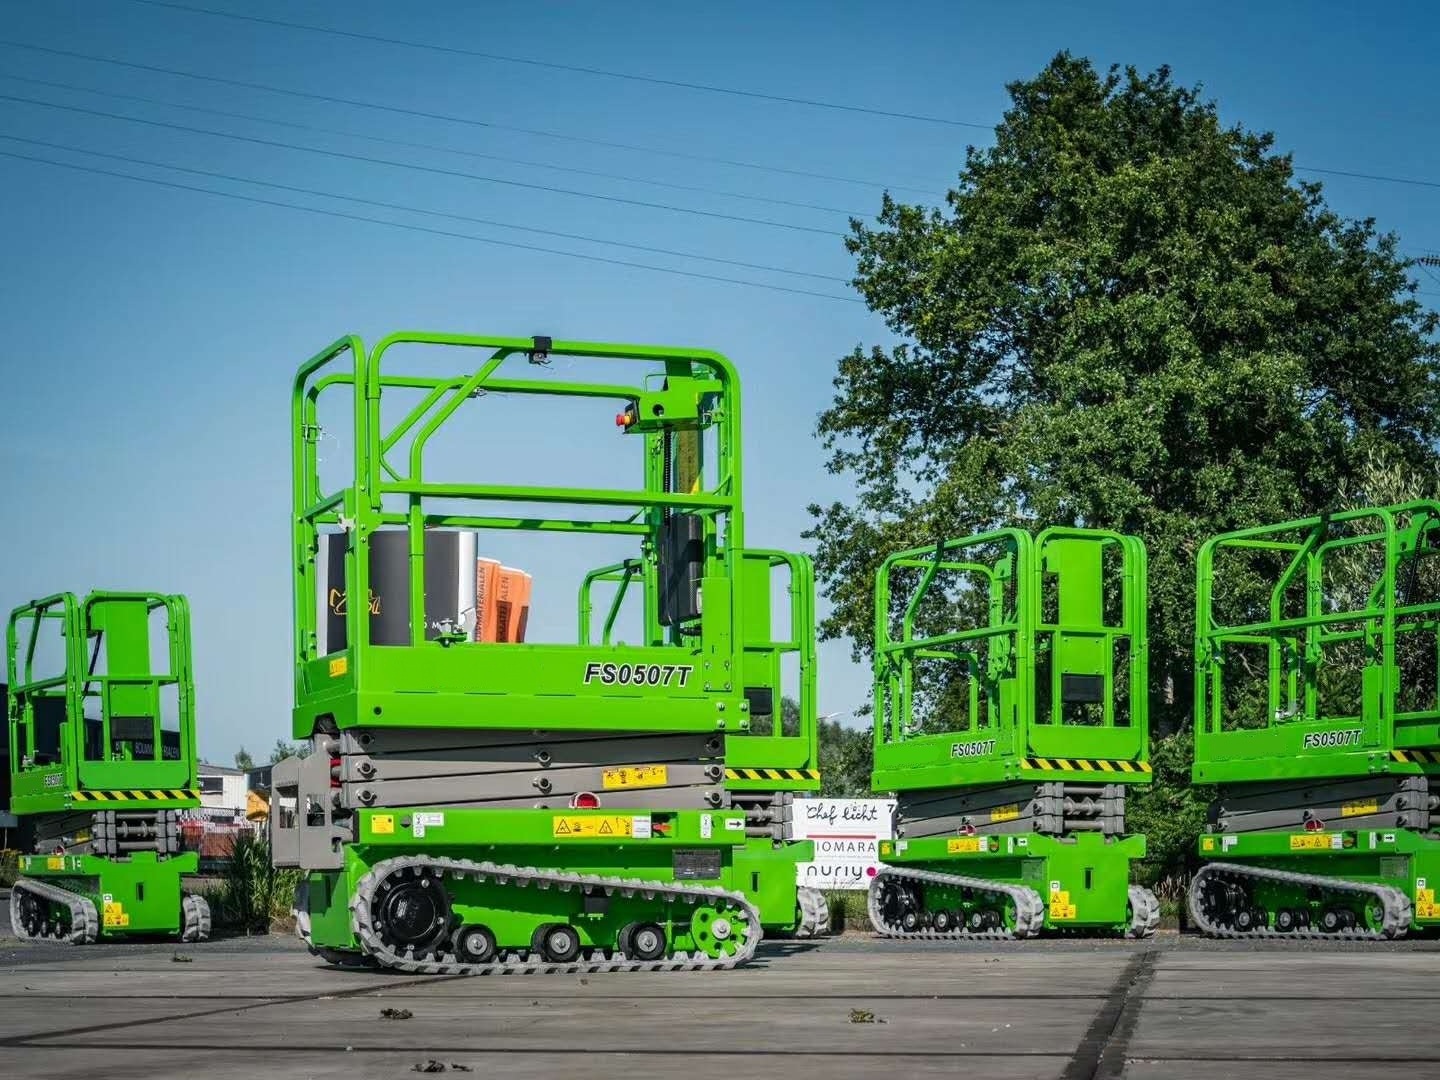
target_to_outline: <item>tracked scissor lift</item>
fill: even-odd
[[[8,726],[11,809],[21,822],[24,848],[10,899],[11,931],[23,940],[54,940],[80,944],[134,935],[174,935],[187,942],[209,937],[211,914],[203,896],[185,892],[185,879],[198,871],[198,854],[180,851],[180,812],[199,805],[188,606],[183,597],[143,593],[93,592],[86,596],[59,594],[16,608],[8,619],[6,716]]]
[[[895,841],[881,841],[882,870],[872,881],[868,904],[872,926],[884,936],[923,938],[1022,938],[1065,930],[1147,936],[1158,926],[1159,904],[1150,890],[1130,883],[1131,865],[1145,854],[1145,838],[1125,832],[1125,795],[1130,786],[1149,782],[1144,550],[1136,538],[1098,530],[1051,528],[1034,535],[1013,528],[901,552],[885,560],[876,585],[874,791],[896,794]]]
[[[721,355],[701,350],[436,334],[400,334],[368,349],[356,338],[343,338],[300,368],[293,391],[296,662],[294,735],[312,741],[316,753],[275,766],[272,826],[276,864],[305,870],[296,926],[315,951],[332,962],[377,964],[402,971],[474,973],[727,968],[749,960],[762,934],[762,915],[736,865],[747,849],[746,811],[732,805],[725,772],[731,745],[751,727],[745,668],[740,397],[737,373]],[[482,539],[498,532],[630,538],[644,607],[631,639],[558,644],[474,640],[473,613]],[[524,486],[505,482],[508,447],[498,444],[464,482],[436,481],[432,436],[461,424],[481,438],[508,403],[539,398],[592,402],[597,425],[619,410],[617,438],[638,441],[640,472],[606,487]],[[322,487],[318,465],[319,403],[337,403],[354,426],[354,470],[339,487]],[[397,366],[400,355],[430,355],[427,368]],[[585,373],[618,369],[634,374],[584,382]],[[536,589],[554,589],[553,573],[538,573]]]
[[[1194,781],[1219,786],[1198,850],[1205,863],[1192,879],[1188,900],[1191,919],[1207,935],[1223,937],[1340,937],[1375,941],[1440,926],[1436,887],[1440,882],[1440,659],[1440,503],[1419,502],[1343,512],[1219,535],[1204,545],[1198,557]]]

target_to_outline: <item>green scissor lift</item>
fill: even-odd
[[[1048,929],[1150,935],[1158,924],[1159,903],[1147,888],[1130,885],[1130,865],[1145,854],[1145,837],[1125,833],[1125,792],[1130,785],[1149,782],[1144,548],[1136,538],[1092,529],[1050,528],[1036,534],[1010,528],[901,552],[886,559],[876,578],[874,791],[896,794],[896,839],[879,845],[883,870],[872,880],[868,909],[876,931],[889,937],[1020,938]]]
[[[1198,556],[1194,781],[1219,786],[1198,851],[1206,863],[1192,879],[1188,908],[1197,927],[1214,937],[1333,936],[1378,940],[1440,925],[1435,889],[1440,880],[1440,816],[1432,779],[1440,774],[1440,557],[1440,504],[1428,501],[1348,511],[1224,534],[1207,541]]]
[[[740,564],[743,599],[743,683],[750,708],[748,731],[727,741],[725,778],[733,806],[746,810],[747,847],[735,853],[737,878],[759,908],[765,933],[810,938],[829,931],[829,907],[822,891],[798,885],[797,865],[813,858],[813,842],[792,840],[793,796],[819,792],[813,565],[807,556],[775,550],[747,549]],[[582,584],[580,642],[592,642],[593,585],[603,582],[616,586],[598,641],[609,645],[618,616],[634,581],[643,581],[641,561],[631,560],[593,571]],[[783,715],[783,660],[794,656],[799,678],[793,718]],[[777,641],[772,620],[778,575],[782,575],[789,616],[788,636]]]
[[[96,591],[82,598],[66,592],[14,609],[7,623],[7,715],[11,777],[11,812],[21,820],[26,841],[10,903],[12,930],[19,938],[83,943],[129,935],[175,935],[188,942],[209,937],[211,915],[203,897],[183,893],[184,878],[198,870],[198,855],[179,851],[179,811],[199,806],[188,605],[181,596]],[[168,664],[158,664],[151,651],[159,644],[168,651]]]
[[[750,958],[761,936],[762,913],[748,893],[746,812],[733,806],[724,774],[734,745],[748,739],[751,705],[747,682],[739,381],[726,358],[705,350],[412,332],[390,336],[371,348],[347,336],[302,365],[294,384],[295,737],[311,740],[315,753],[276,764],[271,823],[276,864],[305,871],[296,911],[298,932],[328,961],[376,964],[402,971],[475,974],[731,967]],[[475,561],[487,537],[531,534],[633,543],[633,561],[593,573],[591,583],[640,581],[641,608],[627,641],[561,643],[476,641],[466,613],[475,607]],[[538,486],[503,482],[528,448],[486,439],[490,421],[525,403],[567,408],[564,422],[537,427],[534,436],[577,455],[591,421],[627,441],[636,472],[604,487]],[[347,477],[322,483],[319,449],[323,408],[326,431],[354,450]],[[438,452],[447,436],[472,437],[485,447]]]

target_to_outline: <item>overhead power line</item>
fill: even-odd
[[[474,118],[389,105],[382,103],[296,90],[289,88],[154,65],[0,38],[0,46],[9,47],[180,78],[387,113],[606,148],[702,163],[877,189],[924,194],[935,198],[934,188],[913,184],[901,184],[765,164],[758,162],[678,151],[661,147],[597,139],[586,136],[507,124]],[[1440,181],[1375,173],[1365,173],[1314,167],[1292,162],[1295,171],[1341,176],[1378,182],[1434,188],[1440,188]]]
[[[304,91],[173,68],[147,64],[0,38],[0,45],[86,61],[234,87],[406,116],[595,146],[698,162],[873,188],[934,194],[932,188],[915,185],[889,184],[879,181],[790,168],[736,159],[703,155],[657,147],[611,141],[566,133],[511,125],[485,120]]]
[[[1425,275],[1435,282],[1440,283],[1440,274],[1433,268],[1440,268],[1440,257],[1422,256],[1415,261]],[[1417,290],[1427,295],[1440,295],[1432,290]]]
[[[284,184],[228,173],[196,168],[61,143],[0,133],[0,139],[30,145],[178,172],[374,207],[595,244],[739,267],[848,285],[848,279],[836,276],[635,243],[555,230],[520,225],[467,215],[342,194],[324,190]]]
[[[1440,181],[1400,177],[1378,174],[1356,172],[1305,166],[1296,164],[1292,167],[1297,171],[1400,184],[1440,189]]]
[[[849,210],[812,203],[730,191],[721,189],[599,171],[511,157],[434,144],[343,130],[133,94],[68,83],[0,73],[0,78],[22,83],[90,94],[104,98],[137,102],[227,118],[237,119],[323,134],[468,157],[554,171],[750,201],[857,217],[865,216],[865,212]]]
[[[167,0],[129,0],[129,2],[190,13],[354,39],[414,49],[427,50],[499,62],[525,65],[778,102],[984,130],[994,132],[994,124],[879,109],[820,100],[784,96],[744,89],[686,82],[636,74],[491,53],[434,43],[415,41],[290,21],[276,18],[214,9]],[[1298,171],[1440,189],[1440,181],[1401,177],[1381,174],[1296,165]]]
[[[147,6],[364,41],[386,45],[441,53],[488,61],[534,67],[779,103],[897,119],[991,131],[994,125],[928,115],[776,94],[748,89],[690,82],[525,57],[492,53],[429,42],[423,42],[296,22],[270,17],[219,10],[160,0],[130,0]]]
[[[583,191],[456,170],[291,143],[136,117],[78,106],[68,105],[15,95],[0,94],[0,101],[8,101],[143,125],[335,158],[475,181],[688,215],[833,237],[845,236],[843,232],[798,224],[633,199],[627,197]]]
[[[4,150],[0,150],[0,157],[22,160],[85,173],[133,181],[171,189],[189,191],[244,202],[298,211],[314,215],[378,225],[420,233],[464,240],[472,242],[666,274],[857,304],[863,303],[859,298],[661,266],[485,237],[464,233],[286,202],[165,180]]]
[[[209,195],[252,204],[286,209],[319,216],[383,226],[390,228],[496,246],[672,275],[855,304],[864,303],[860,298],[678,269],[508,241],[313,207],[105,169],[4,150],[0,150],[0,157],[46,165],[92,175],[121,179],[165,188]],[[360,202],[347,196],[324,195],[325,197]],[[427,214],[435,212],[405,207],[408,212]],[[1423,295],[1440,296],[1436,291],[1416,290]],[[263,183],[236,177],[241,183]],[[784,273],[792,272],[776,268],[765,268]],[[34,143],[39,140],[15,140]],[[10,140],[14,136],[0,136]]]
[[[522,225],[451,212],[343,194],[325,190],[278,183],[235,174],[196,168],[66,144],[0,133],[0,138],[13,142],[161,169],[368,206],[498,228],[682,258],[848,285],[849,279],[813,272],[619,240]],[[1428,276],[1440,283],[1440,277],[1429,268],[1440,268],[1440,255],[1418,255],[1413,260]],[[1423,295],[1440,295],[1433,290],[1416,290]]]

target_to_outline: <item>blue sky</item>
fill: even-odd
[[[241,742],[258,753],[289,731],[288,388],[300,361],[346,331],[372,340],[397,328],[695,345],[724,351],[740,366],[747,396],[748,537],[756,545],[800,547],[807,502],[845,496],[812,433],[838,358],[857,344],[885,341],[884,326],[859,304],[635,269],[269,207],[0,157],[0,457],[4,475],[0,608],[61,589],[147,587],[189,594],[194,610],[201,749],[211,760],[227,760]],[[204,1],[207,6],[490,52],[993,125],[1006,103],[1005,82],[1032,75],[1058,50],[1149,69],[1164,62],[1219,101],[1226,120],[1274,131],[1300,165],[1440,181],[1433,60],[1440,43],[1440,11],[1430,4],[1388,4],[1382,16],[1346,4],[963,3],[601,4],[443,2],[421,5]],[[807,272],[831,282],[373,209],[0,139],[1,150],[458,232],[844,296],[851,266],[840,241],[847,213],[873,216],[882,189],[330,104],[1,46],[0,73],[462,150],[510,161],[415,150],[0,78],[0,93],[169,123],[803,227],[766,226],[383,166],[0,100],[0,134],[329,192]],[[5,40],[616,143],[889,184],[905,199],[937,200],[984,129],[873,116],[463,57],[217,18],[121,0],[0,3]],[[1440,251],[1440,188],[1324,176],[1333,207],[1400,233],[1404,251]],[[821,711],[848,712],[868,696],[868,677],[838,641],[821,647]],[[562,478],[571,454],[562,424],[520,430],[532,464]],[[816,210],[561,171],[603,172],[823,207]],[[1427,301],[1440,303],[1440,280],[1422,279]],[[538,549],[524,565],[544,581]]]

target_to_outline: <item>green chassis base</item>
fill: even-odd
[[[360,811],[358,842],[345,846],[343,870],[309,872],[307,895],[313,946],[358,951],[349,905],[355,887],[377,862],[401,856],[439,857],[625,878],[688,883],[745,892],[757,872],[778,913],[780,887],[771,883],[787,866],[790,877],[788,922],[794,923],[794,854],[762,860],[748,851],[742,811],[473,810],[438,808]],[[501,949],[529,949],[535,931],[543,925],[566,921],[575,927],[584,947],[615,948],[622,928],[637,921],[659,923],[676,951],[700,948],[689,933],[694,906],[660,897],[610,895],[602,911],[585,912],[583,893],[449,877],[443,881],[454,917],[462,924],[487,926]],[[648,820],[650,836],[635,836],[631,822]],[[703,858],[709,867],[695,869]]]
[[[974,877],[1036,889],[1046,904],[1046,931],[1084,930],[1123,933],[1130,927],[1129,890],[1131,864],[1145,855],[1145,836],[1137,835],[1107,838],[1097,834],[1085,833],[1064,839],[1037,834],[942,837],[880,843],[880,859],[885,864]],[[927,885],[927,906],[946,906],[966,913],[980,905],[957,890],[945,890]]]
[[[1440,840],[1407,829],[1368,830],[1306,832],[1264,832],[1241,835],[1205,834],[1198,841],[1198,851],[1206,860],[1255,865],[1273,869],[1390,885],[1411,897],[1415,907],[1411,930],[1440,928],[1440,905],[1437,901],[1437,888],[1440,884]],[[1252,897],[1266,911],[1272,926],[1275,910],[1284,907],[1310,909],[1314,920],[1320,907],[1301,887],[1270,883],[1254,887]]]
[[[90,855],[26,855],[19,858],[20,877],[40,880],[90,898],[99,917],[101,940],[132,935],[179,934],[182,928],[183,878],[198,872],[198,853],[187,852],[164,858],[154,853],[135,853],[124,860]]]
[[[792,841],[778,845],[766,838],[750,838],[744,847],[735,849],[733,860],[734,879],[739,890],[744,892],[760,911],[762,926],[766,933],[784,934],[793,932],[799,924],[797,864],[814,859],[814,841]]]

